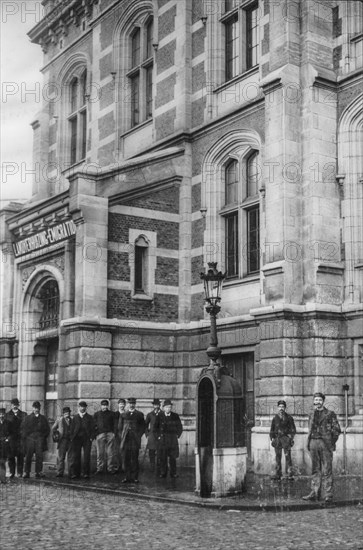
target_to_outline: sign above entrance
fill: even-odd
[[[13,243],[14,256],[17,258],[40,249],[46,248],[52,245],[68,239],[76,233],[76,226],[72,219],[49,227],[30,236]]]

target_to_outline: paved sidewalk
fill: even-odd
[[[314,502],[305,501],[300,498],[310,492],[310,478],[306,476],[297,476],[293,482],[283,478],[280,482],[271,481],[270,476],[258,476],[251,473],[247,476],[246,491],[236,496],[217,498],[201,498],[194,493],[195,481],[195,473],[193,469],[180,469],[178,479],[159,479],[146,468],[140,473],[140,484],[129,483],[121,484],[122,475],[103,475],[93,476],[88,480],[79,479],[71,480],[67,477],[57,478],[54,466],[45,464],[44,469],[45,478],[35,479],[32,473],[30,479],[24,480],[16,478],[8,481],[6,485],[2,485],[2,490],[11,490],[12,484],[47,484],[56,485],[68,490],[72,488],[121,496],[130,496],[147,500],[163,501],[218,509],[241,510],[283,511],[317,509],[327,506],[340,506],[363,505],[363,477],[357,476],[334,476],[334,500],[332,504],[326,505],[324,501]]]

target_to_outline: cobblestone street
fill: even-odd
[[[1,550],[40,550],[97,548],[101,550],[118,549],[158,550],[164,548],[179,550],[196,549],[201,550],[238,549],[255,550],[271,548],[278,550],[297,549],[310,549],[357,550],[362,549],[363,521],[361,506],[277,513],[258,511],[215,510],[185,505],[145,501],[115,494],[107,495],[60,486],[56,487],[41,483],[29,484],[21,482],[1,487]]]

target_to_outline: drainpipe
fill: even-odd
[[[350,385],[346,384],[342,386],[344,387],[343,388],[345,400],[345,422],[343,434],[343,473],[347,475],[347,463],[346,442],[346,436],[348,425],[348,398],[349,386]]]

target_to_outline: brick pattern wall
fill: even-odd
[[[192,186],[192,212],[195,212],[200,210],[201,206],[201,185],[200,183]]]
[[[191,298],[191,320],[193,321],[203,319],[204,315],[204,293],[200,293],[196,294],[193,294]]]
[[[168,69],[174,66],[175,60],[175,56],[176,42],[177,41],[173,40],[162,47],[158,49],[156,56],[157,64],[157,69],[158,75],[167,69]]]
[[[136,198],[129,201],[123,201],[122,204],[128,206],[138,207],[143,208],[171,213],[179,213],[179,190],[178,186],[173,186],[154,193],[146,196]]]
[[[113,113],[109,113],[99,118],[98,121],[99,136],[100,140],[101,140],[107,137],[115,132],[115,122],[114,115]]]
[[[170,33],[174,32],[175,28],[176,6],[174,5],[168,10],[159,16],[158,23],[158,37],[159,41],[166,37]]]
[[[204,52],[204,44],[206,33],[206,27],[203,26],[203,27],[199,29],[192,34],[192,58],[196,57]]]
[[[107,314],[108,318],[115,318],[157,321],[162,322],[177,321],[178,317],[178,297],[173,295],[155,294],[153,301],[148,301],[136,300],[131,298],[131,292],[122,290],[108,289],[108,307]]]
[[[109,215],[109,225],[108,240],[118,242],[128,243],[129,239],[129,229],[141,229],[157,232],[157,243],[158,247],[170,249],[179,249],[179,224],[175,222],[124,215],[110,212]]]
[[[130,277],[129,256],[127,253],[120,253],[113,251],[108,251],[108,279],[115,280],[130,281]]]
[[[197,219],[199,220],[194,220],[192,223],[192,248],[203,246],[204,230],[204,220],[202,219]]]
[[[101,110],[107,107],[115,102],[115,84],[112,80],[111,82],[109,82],[104,86],[98,89],[98,98],[100,102],[100,108]]]
[[[204,269],[204,260],[202,254],[201,256],[193,257],[191,260],[192,271],[191,284],[194,285],[201,283],[200,273],[205,270]]]
[[[204,66],[204,62],[202,62],[192,68],[192,89],[193,93],[194,93],[201,89],[206,86],[205,85],[206,81],[206,76]]]
[[[168,77],[160,82],[157,83],[157,91],[155,101],[155,108],[158,108],[169,102],[173,100],[175,96],[176,74],[173,74]]]
[[[198,22],[204,13],[204,3],[200,0],[192,0],[192,24]]]
[[[170,110],[159,116],[155,120],[155,127],[157,139],[162,139],[174,133],[174,122],[176,118],[176,109],[174,108]]]
[[[179,282],[179,260],[172,258],[162,257],[158,256],[155,274],[155,283],[158,284],[174,286],[178,286]]]
[[[199,126],[199,125],[203,124],[204,120],[204,116],[206,105],[206,97],[203,97],[193,102],[192,103],[192,126],[195,127]]]

